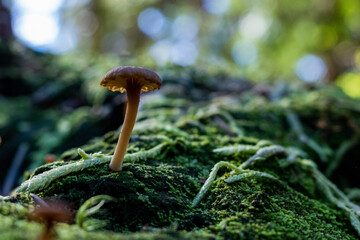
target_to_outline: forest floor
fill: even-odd
[[[106,66],[89,62],[78,64],[81,68],[73,69],[74,62],[81,63],[80,59],[47,58],[29,55],[38,60],[33,64],[24,64],[27,74],[18,75],[16,79],[23,79],[17,84],[29,87],[29,92],[23,89],[17,90],[12,83],[2,84],[10,89],[1,96],[0,131],[3,140],[0,155],[6,167],[0,170],[3,187],[13,191],[0,196],[0,239],[38,239],[47,225],[33,217],[40,205],[63,204],[70,217],[65,223],[55,223],[53,235],[58,239],[311,239],[357,239],[360,235],[360,184],[357,180],[358,165],[358,150],[360,146],[360,102],[347,96],[336,87],[308,85],[292,83],[256,84],[225,72],[198,68],[168,67],[158,71],[164,81],[161,90],[141,95],[141,106],[125,159],[123,171],[113,173],[108,167],[119,133],[117,129],[122,122],[125,100],[122,95],[98,92],[81,72],[92,67],[92,76],[97,76]],[[16,180],[9,181],[9,171],[17,173]],[[21,162],[22,167],[14,170],[14,160]],[[38,70],[56,67],[56,72]],[[22,182],[17,182],[26,168]],[[1,77],[9,79],[10,73]]]

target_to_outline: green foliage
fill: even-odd
[[[96,219],[89,219],[88,217],[98,212],[99,212],[100,208],[104,205],[106,201],[111,201],[115,200],[110,196],[106,195],[98,195],[93,197],[92,197],[84,202],[78,210],[75,219],[76,219],[76,223],[77,225],[85,230],[90,231],[96,230],[106,226],[107,223],[103,221],[100,221]]]

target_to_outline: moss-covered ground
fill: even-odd
[[[10,81],[10,89],[1,100],[0,130],[10,151],[0,153],[0,157],[7,159],[23,143],[29,144],[31,151],[25,161],[27,167],[38,167],[24,174],[24,182],[9,196],[0,198],[0,239],[38,239],[45,225],[32,220],[31,214],[36,204],[29,194],[35,194],[46,201],[63,201],[72,212],[71,222],[56,224],[56,239],[356,239],[360,237],[359,208],[355,203],[360,203],[358,172],[358,150],[360,146],[360,102],[345,95],[336,87],[295,84],[255,84],[223,71],[214,69],[167,67],[158,71],[164,83],[160,91],[142,95],[141,106],[122,172],[111,172],[108,167],[119,133],[115,128],[121,124],[124,102],[119,95],[98,91],[98,75],[102,75],[115,62],[110,58],[87,60],[81,57],[61,58],[42,57],[38,67],[28,64],[16,77],[23,87],[19,91]],[[107,194],[112,200],[100,202],[101,208],[93,208],[93,212],[81,208],[89,198]],[[57,159],[54,163],[43,164],[47,153],[54,153]],[[259,153],[272,147],[278,150],[264,155]],[[0,172],[3,178],[10,162]],[[37,70],[50,66],[48,70],[41,73]],[[56,66],[57,72],[48,71]],[[2,79],[10,77],[5,73]],[[45,84],[51,80],[55,84]],[[84,76],[82,72],[91,73]]]
[[[122,172],[111,172],[108,167],[109,160],[106,156],[112,154],[118,137],[118,131],[109,132],[101,137],[93,139],[81,147],[88,155],[79,156],[77,148],[65,151],[57,161],[39,167],[32,174],[29,180],[20,186],[12,195],[1,199],[0,225],[1,239],[35,239],[41,234],[41,224],[27,219],[33,208],[33,201],[29,196],[30,192],[48,201],[60,199],[68,203],[73,213],[73,222],[58,224],[56,230],[58,239],[356,239],[360,236],[355,221],[350,220],[352,214],[356,214],[356,205],[352,205],[338,193],[316,167],[316,161],[324,172],[334,159],[339,158],[335,171],[345,161],[355,161],[358,129],[360,118],[360,105],[354,100],[349,99],[336,89],[330,88],[306,91],[288,89],[287,93],[271,100],[252,91],[240,96],[228,90],[226,96],[219,90],[212,90],[211,81],[204,83],[201,76],[194,75],[186,82],[197,87],[190,90],[184,89],[184,97],[179,96],[180,81],[172,79],[171,72],[164,72],[164,78],[169,80],[162,92],[144,96],[143,103],[129,146],[127,158]],[[215,164],[222,161],[238,166],[268,146],[285,146],[285,152],[271,154],[257,159],[244,170],[250,175],[231,183],[226,180],[236,174],[230,169],[222,167],[198,204],[192,204]],[[84,202],[91,197],[104,194],[112,197],[113,201],[108,201],[94,214],[84,221],[96,221],[92,231],[75,222],[75,216]],[[197,99],[194,90],[203,91],[220,95]],[[335,179],[348,187],[352,187],[351,176],[342,176]],[[349,146],[339,152],[341,144],[352,139]],[[255,173],[270,174],[273,178],[251,174]],[[85,165],[79,169],[74,170],[77,163]],[[95,163],[85,166],[86,161]]]

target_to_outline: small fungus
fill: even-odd
[[[54,239],[54,224],[57,222],[67,222],[71,220],[71,214],[70,210],[66,204],[57,202],[46,202],[42,200],[39,202],[40,198],[35,195],[31,196],[34,200],[39,206],[32,212],[31,219],[43,222],[45,226],[44,230],[40,239],[43,240],[49,240]]]
[[[107,88],[112,91],[118,91],[122,93],[126,92],[128,98],[125,118],[114,154],[109,166],[112,171],[121,171],[124,157],[126,153],[127,147],[136,119],[140,97],[140,93],[149,91],[159,89],[161,85],[161,78],[154,72],[146,68],[130,66],[119,66],[109,71],[101,81],[100,85]]]
[[[42,199],[38,196],[32,193],[30,193],[30,197],[33,199],[34,203],[40,206],[45,208],[50,206]]]
[[[45,162],[47,163],[51,163],[55,162],[56,158],[57,157],[53,154],[47,154],[45,157]]]

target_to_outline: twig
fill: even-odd
[[[315,152],[317,153],[319,157],[322,162],[326,162],[329,160],[328,159],[321,146],[316,142],[305,134],[300,121],[295,113],[291,112],[287,112],[286,115],[287,120],[292,129],[294,130],[298,137],[299,141],[303,143],[309,147]]]
[[[192,207],[194,207],[199,203],[206,193],[215,179],[218,171],[221,167],[226,167],[231,169],[238,173],[239,173],[243,172],[239,168],[232,164],[227,162],[221,161],[214,165],[214,166],[208,178],[205,183],[202,187],[197,195],[194,199],[192,205]]]
[[[16,152],[15,156],[12,161],[9,171],[8,171],[3,185],[2,194],[4,196],[9,194],[13,188],[15,184],[14,184],[19,171],[25,158],[27,151],[28,153],[29,148],[29,144],[27,143],[21,143]]]
[[[258,150],[254,156],[248,159],[248,160],[238,167],[230,163],[223,161],[221,161],[215,164],[208,178],[193,201],[192,207],[195,207],[203,198],[213,182],[214,182],[218,171],[221,167],[226,167],[232,169],[231,175],[235,173],[239,175],[230,177],[224,181],[230,183],[246,178],[251,177],[263,177],[275,180],[280,181],[280,180],[270,174],[263,172],[251,170],[247,170],[243,168],[248,167],[251,163],[257,160],[263,160],[269,157],[280,153],[282,154],[286,154],[286,150],[283,147],[275,145],[276,146],[271,146],[262,148]],[[224,149],[217,149],[213,152],[217,152]]]
[[[18,187],[17,192],[35,192],[43,189],[52,183],[54,180],[72,173],[80,171],[93,166],[104,164],[110,162],[112,155],[105,155],[100,153],[88,154],[83,150],[79,148],[78,152],[82,159],[78,161],[57,167],[39,174],[24,182]],[[134,153],[125,155],[124,162],[136,162],[140,160],[146,161],[149,158],[154,158],[159,155],[163,148],[169,145],[169,142],[164,142],[150,149],[145,151],[141,151]]]
[[[264,160],[272,156],[279,154],[287,154],[286,149],[281,146],[277,145],[272,145],[274,146],[270,146],[259,149],[254,156],[251,157],[246,161],[240,165],[240,168],[243,169],[247,168],[250,165],[254,162],[258,160]]]
[[[225,121],[218,116],[215,116],[214,119],[215,122],[226,132],[229,136],[234,137],[237,135],[233,133],[230,128]]]

